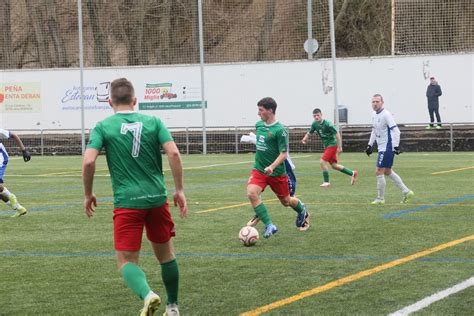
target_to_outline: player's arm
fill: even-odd
[[[94,207],[97,206],[96,196],[93,193],[93,182],[96,166],[96,160],[99,153],[98,149],[92,148],[87,148],[84,154],[83,164],[82,169],[82,175],[85,199],[84,200],[84,210],[86,214],[89,218],[92,217],[95,211]]]
[[[336,132],[335,136],[336,138],[337,148],[337,152],[342,152],[342,142],[339,132]]]
[[[400,135],[401,133],[397,125],[390,127],[390,131],[392,139],[393,150],[395,154],[399,155],[401,152],[399,148],[400,139]]]
[[[163,144],[163,149],[168,158],[169,163],[170,167],[173,177],[175,185],[174,204],[175,206],[179,206],[180,212],[180,217],[183,218],[187,216],[187,203],[184,191],[183,169],[182,164],[180,153],[174,141],[169,141]]]
[[[28,162],[31,158],[30,154],[29,153],[26,149],[22,141],[18,135],[12,132],[10,132],[10,137],[14,139],[16,143],[22,152],[23,158],[25,162]]]
[[[369,141],[365,151],[365,152],[369,157],[373,152],[373,145],[375,141],[376,137],[376,136],[374,128],[372,128],[372,129]]]
[[[287,152],[280,152],[279,156],[276,158],[272,164],[264,169],[264,170],[267,175],[271,175],[273,172],[273,170],[285,161],[287,157]]]
[[[308,139],[309,139],[311,132],[312,131],[308,131],[304,136],[302,140],[301,141],[303,144],[307,144]]]

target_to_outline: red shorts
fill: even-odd
[[[337,157],[337,146],[331,146],[326,148],[325,147],[323,155],[321,158],[321,159],[330,163],[331,164],[336,163],[338,162]]]
[[[264,190],[267,185],[271,187],[272,191],[279,197],[285,197],[290,195],[288,185],[288,175],[273,177],[266,175],[255,169],[253,169],[247,185],[252,184],[260,186]]]
[[[146,227],[147,239],[155,243],[167,243],[175,234],[175,226],[168,208],[168,201],[165,204],[157,208],[143,209],[138,209],[118,208],[114,209],[114,214],[113,218],[114,224],[114,241],[115,249],[119,251],[139,251],[141,247],[143,228]]]

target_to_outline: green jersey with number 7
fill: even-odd
[[[93,148],[98,150],[105,149],[107,161],[110,172],[114,197],[114,208],[146,209],[163,205],[168,197],[164,181],[161,154],[162,144],[173,140],[172,136],[162,121],[158,118],[134,112],[118,112],[100,122],[92,130],[87,148]]]

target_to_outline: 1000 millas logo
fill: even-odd
[[[144,100],[149,101],[161,100],[166,99],[170,100],[171,99],[177,98],[177,94],[173,93],[172,92],[172,83],[159,83],[155,84],[146,84],[144,98]]]

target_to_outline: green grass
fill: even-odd
[[[376,193],[374,171],[375,157],[367,158],[364,154],[344,153],[340,156],[342,165],[359,170],[358,183],[350,187],[350,177],[330,170],[331,189],[321,189],[322,176],[318,163],[320,154],[293,154],[298,182],[297,193],[308,207],[312,215],[312,226],[308,232],[298,232],[294,226],[295,213],[277,203],[269,188],[263,195],[273,220],[280,230],[276,236],[248,248],[241,246],[237,238],[238,231],[254,213],[249,205],[236,206],[247,202],[246,185],[254,156],[250,154],[230,155],[184,156],[186,190],[189,206],[189,217],[185,220],[179,219],[177,209],[171,208],[177,227],[177,235],[174,240],[181,274],[180,308],[183,315],[237,315],[403,257],[474,234],[474,198],[455,199],[474,195],[474,168],[435,175],[431,173],[474,166],[474,153],[405,153],[397,157],[394,168],[416,195],[409,205],[400,205],[401,193],[387,177],[386,205],[377,207],[369,205]],[[112,236],[112,194],[104,157],[99,158],[94,190],[100,202],[94,218],[88,219],[82,210],[81,156],[71,157],[34,157],[27,165],[17,157],[10,160],[4,183],[31,212],[26,216],[10,219],[11,211],[3,203],[0,209],[0,315],[137,315],[142,304],[124,284],[116,268]],[[335,314],[386,315],[474,276],[474,241],[468,241],[432,254],[333,288],[270,311],[266,315],[320,315]],[[474,314],[472,287],[431,305],[417,314],[423,315]],[[153,289],[165,296],[159,268],[145,239],[140,263]],[[390,218],[383,216],[419,207],[418,211],[412,211]],[[173,189],[170,172],[166,170],[168,189]],[[227,206],[235,206],[209,212],[204,211]],[[445,204],[432,203],[451,201]]]

